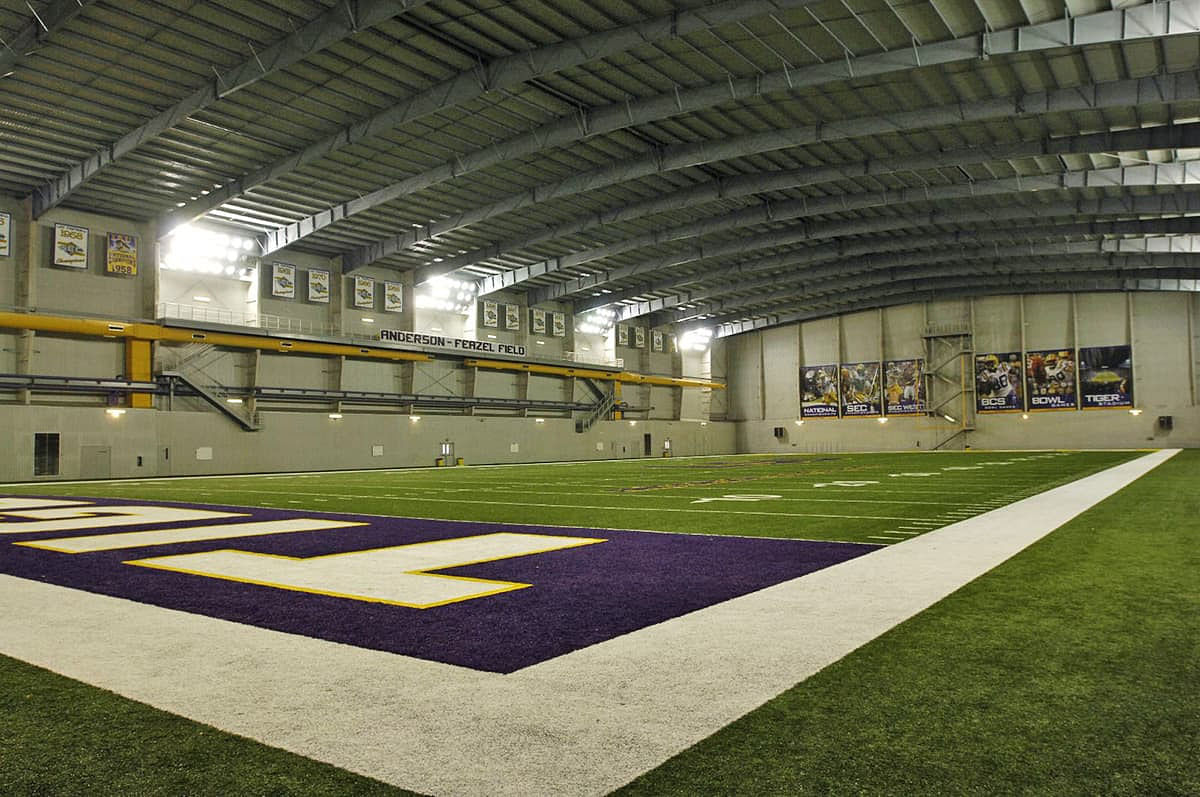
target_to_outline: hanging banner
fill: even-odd
[[[106,263],[106,273],[115,275],[136,276],[138,265],[137,240],[136,236],[109,232],[107,238]]]
[[[1030,411],[1075,409],[1077,406],[1076,395],[1074,351],[1069,350],[1041,350],[1026,352],[1026,388]]]
[[[499,324],[499,313],[498,304],[493,301],[484,300],[482,303],[482,326],[492,328],[498,328]]]
[[[307,291],[308,301],[318,303],[330,303],[330,272],[327,270],[310,269],[307,273]]]
[[[7,213],[0,213],[0,257],[7,257],[11,256],[11,232],[12,228],[11,215]]]
[[[291,299],[295,298],[296,280],[296,266],[283,263],[272,263],[272,270],[271,293],[273,297]]]
[[[889,360],[885,364],[885,411],[887,415],[911,415],[925,413],[925,407],[922,359]]]
[[[532,333],[544,335],[547,333],[546,314],[545,310],[535,308],[531,312],[531,321]]]
[[[663,332],[654,329],[651,333],[652,352],[662,352],[664,348]]]
[[[1024,394],[1024,382],[1021,365],[1021,356],[1019,352],[976,354],[975,362],[976,411],[980,413],[1021,412],[1025,411]]]
[[[53,265],[79,269],[87,269],[89,230],[85,228],[62,224],[54,224],[54,246]]]
[[[628,347],[629,345],[629,328],[623,325],[617,325],[617,346]]]
[[[384,281],[384,310],[387,312],[402,312],[404,308],[403,297],[403,287],[402,283]]]
[[[375,284],[372,279],[364,277],[354,276],[354,307],[364,309],[373,309],[375,304]]]
[[[566,319],[564,313],[554,312],[552,315],[552,333],[554,337],[566,337]]]
[[[840,404],[836,375],[838,371],[836,364],[809,366],[802,374],[802,403],[801,416],[805,418],[838,417]]]
[[[646,344],[645,328],[639,327],[634,327],[634,348],[644,348]]]
[[[1131,349],[1129,345],[1079,348],[1080,399],[1082,409],[1129,408],[1134,406]]]
[[[857,363],[843,363],[841,367],[842,417],[871,417],[880,415],[882,408],[880,374],[880,362],[859,362]]]
[[[505,329],[510,330],[520,330],[520,305],[505,304]]]
[[[379,331],[379,341],[386,342],[439,348],[476,354],[484,353],[520,357],[527,356],[527,348],[523,345],[455,338],[438,334],[384,329]]]

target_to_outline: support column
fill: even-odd
[[[24,233],[23,243],[14,233],[13,251],[16,255],[16,305],[31,313],[36,307],[36,265],[39,259],[41,250],[38,229],[32,215],[32,200],[28,197],[22,204],[21,223]],[[21,375],[31,375],[34,371],[34,356],[35,334],[32,330],[21,330],[16,333],[16,372]],[[32,392],[26,388],[18,391],[18,401],[25,405],[31,402]]]
[[[145,340],[125,339],[125,368],[126,378],[132,381],[150,381],[152,377],[152,348],[150,342]],[[128,404],[131,408],[148,409],[153,407],[153,395],[146,393],[131,393],[128,399]]]

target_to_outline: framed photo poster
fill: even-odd
[[[54,224],[54,235],[53,265],[78,269],[86,269],[88,261],[88,245],[89,233],[88,229],[65,224]]]
[[[307,273],[307,293],[308,301],[318,303],[330,303],[330,271],[324,270],[310,269]]]

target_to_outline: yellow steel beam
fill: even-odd
[[[170,327],[155,324],[131,323],[30,314],[0,312],[0,327],[71,335],[131,339],[142,341],[165,341],[187,343],[204,343],[227,347],[282,352],[339,356],[396,361],[431,361],[431,355],[376,347],[291,340],[272,337]]]
[[[463,363],[469,367],[478,367],[499,370],[508,370],[568,377],[580,377],[620,383],[645,384],[661,386],[723,389],[725,384],[704,380],[643,375],[629,372],[614,372],[530,363],[471,359],[466,359]]]

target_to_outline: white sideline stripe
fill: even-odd
[[[794,580],[604,642],[506,676],[501,676],[291,635],[7,576],[0,577],[0,651],[183,716],[420,792],[459,795],[600,794],[619,787],[975,579],[1177,453],[1169,450],[1150,454],[1024,500]]]

